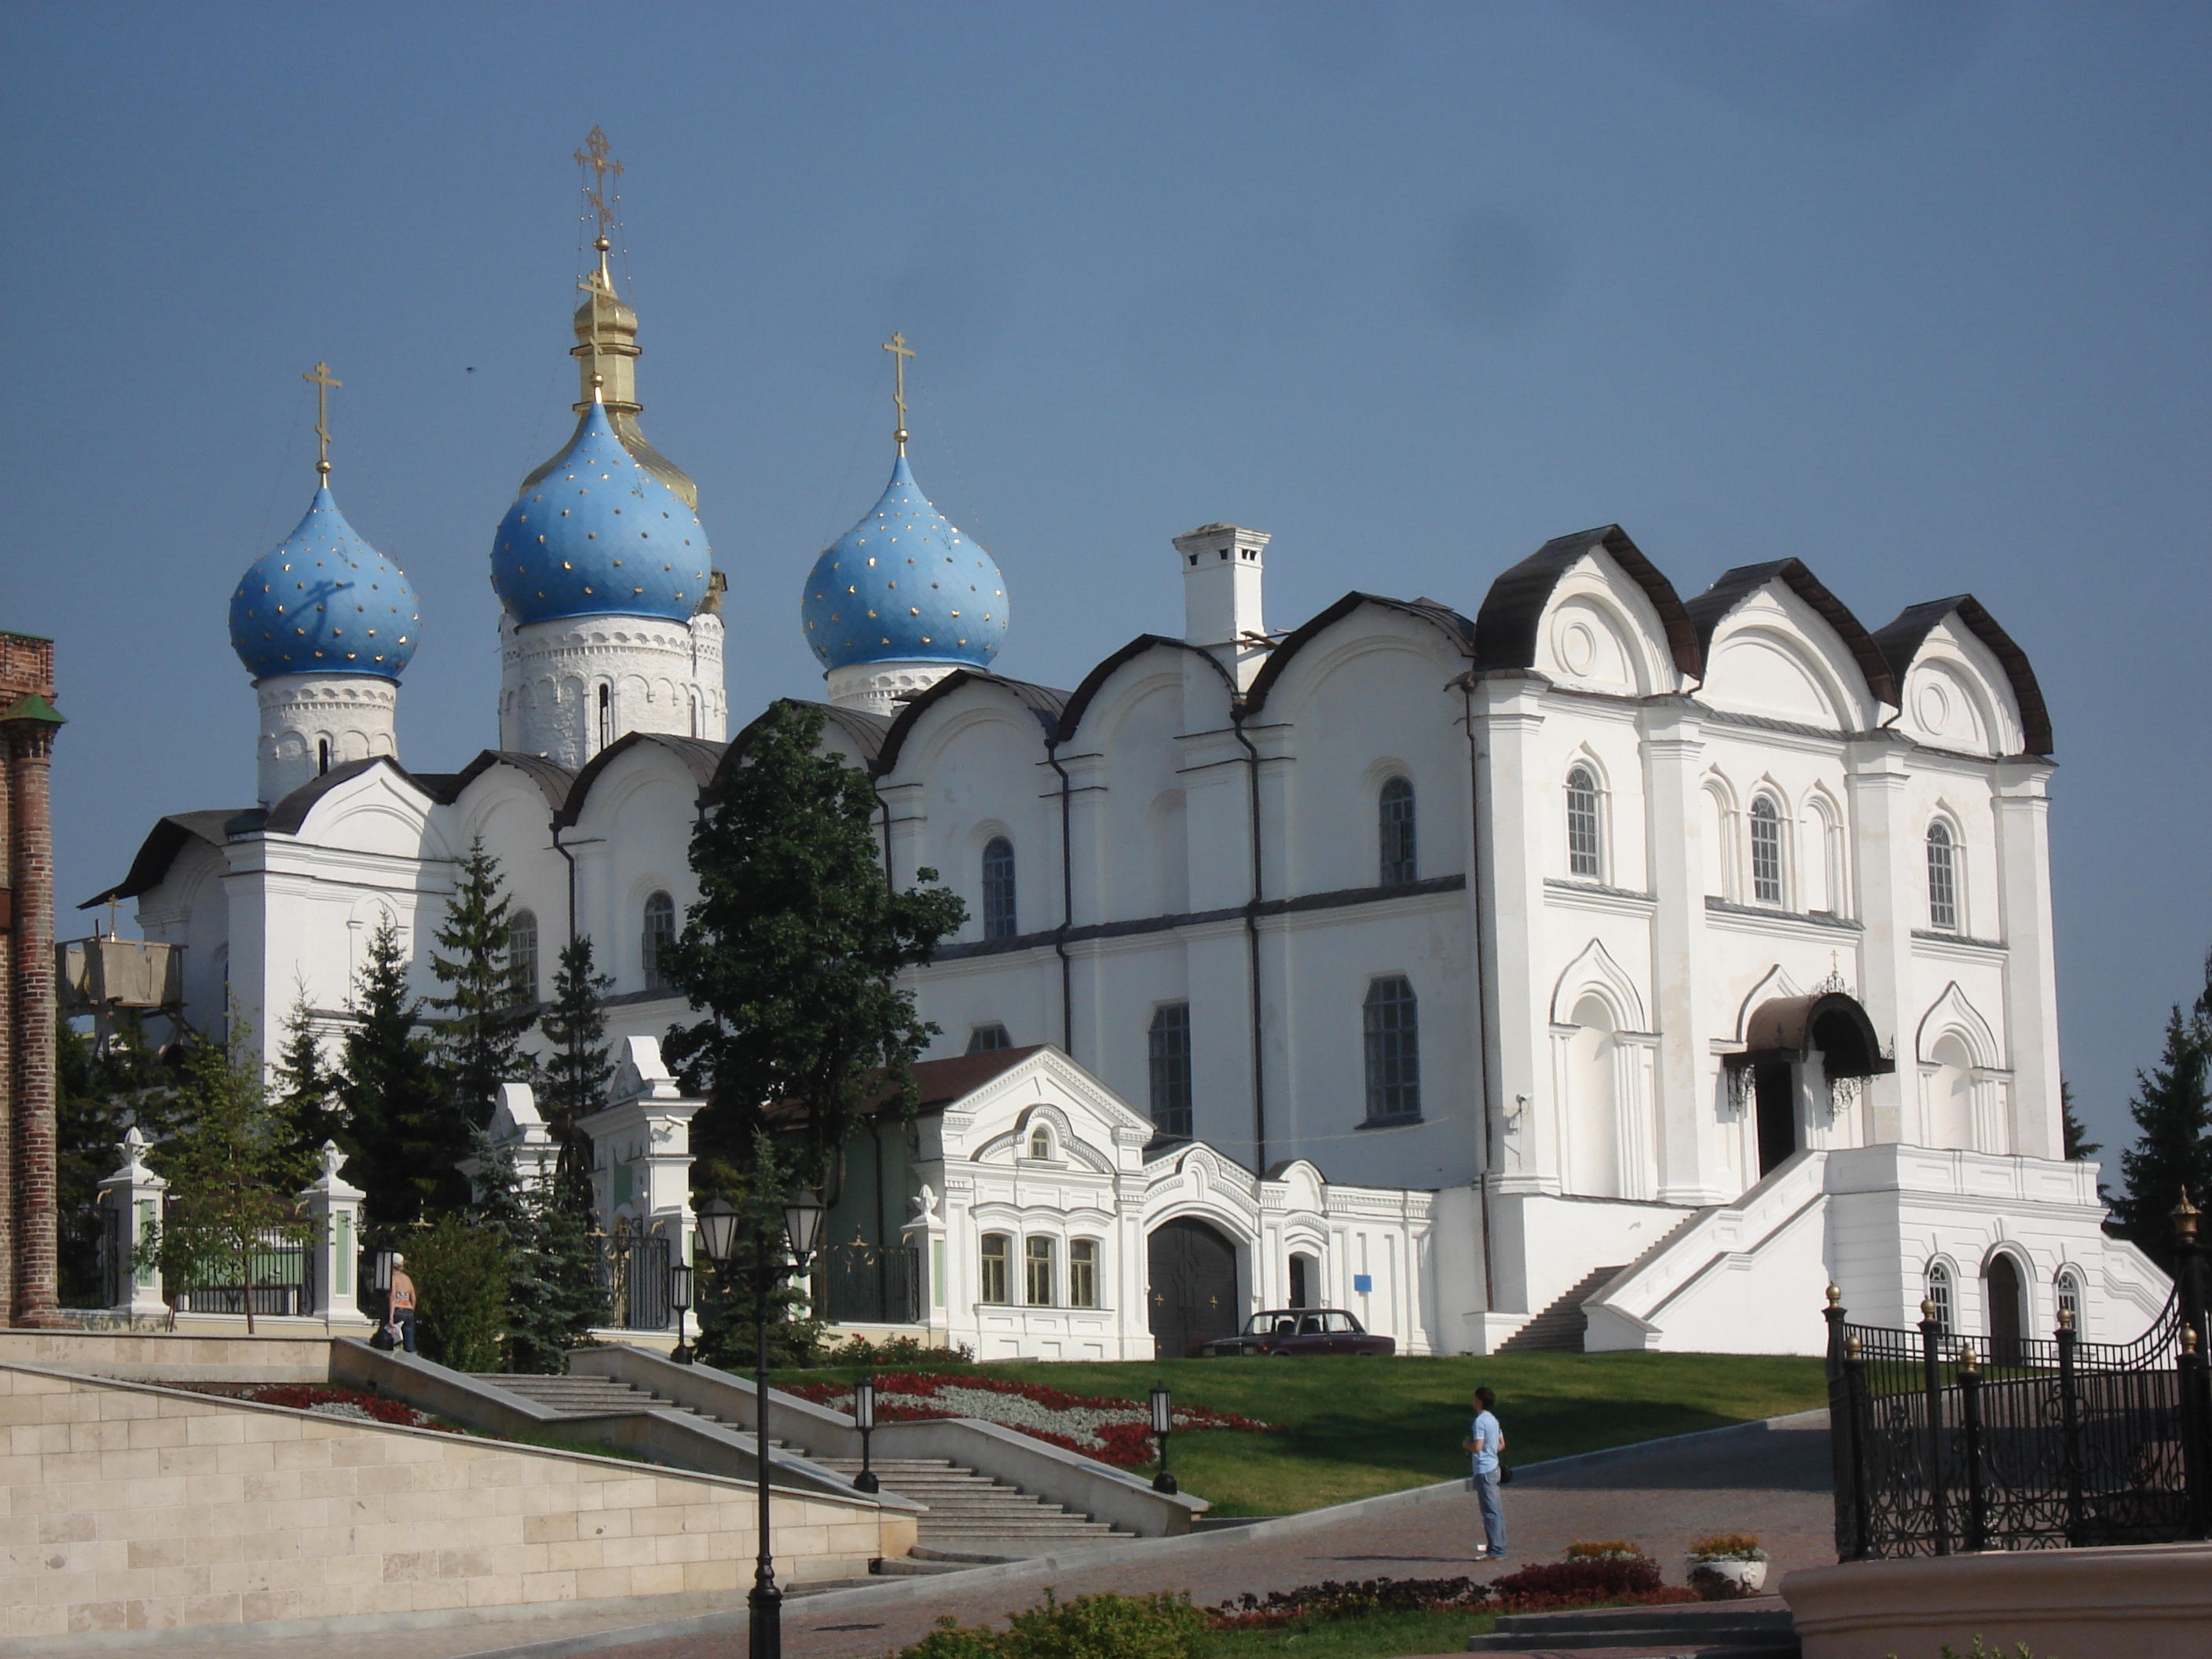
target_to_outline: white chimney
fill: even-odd
[[[1263,664],[1268,649],[1262,610],[1263,550],[1271,538],[1267,532],[1217,522],[1175,538],[1173,544],[1181,556],[1186,595],[1186,641],[1214,654],[1231,673],[1240,691],[1248,688]]]

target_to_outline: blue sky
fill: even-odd
[[[1476,608],[1492,577],[1554,534],[1618,520],[1687,595],[1734,564],[1800,556],[1872,627],[1914,600],[1972,590],[2032,654],[2057,731],[2052,830],[2066,1070],[2102,1139],[2124,1139],[2122,1102],[2212,941],[2212,654],[2205,648],[2212,346],[2212,8],[1804,0],[1666,6],[1588,0],[1545,5],[14,6],[0,87],[10,188],[0,624],[59,641],[58,870],[65,902],[109,884],[159,813],[252,800],[254,700],[226,641],[225,602],[241,570],[295,523],[313,486],[311,362],[333,364],[337,495],[356,527],[409,571],[425,621],[400,703],[403,759],[447,770],[496,740],[489,537],[521,477],[566,434],[579,223],[574,149],[599,122],[625,164],[622,267],[641,315],[646,429],[696,479],[729,594],[732,709],[819,687],[796,619],[813,554],[872,501],[888,467],[888,332],[913,340],[913,461],[938,505],[997,554],[1014,605],[1002,672],[1063,685],[1133,633],[1180,623],[1170,535],[1215,518],[1269,529],[1269,621],[1291,625],[1353,586]]]

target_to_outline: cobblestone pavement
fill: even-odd
[[[1707,1531],[1757,1532],[1771,1553],[1770,1586],[1793,1568],[1833,1563],[1828,1433],[1816,1414],[1782,1426],[1612,1453],[1527,1474],[1504,1493],[1511,1558],[1503,1565],[1479,1560],[1482,1528],[1474,1497],[1457,1492],[1400,1507],[1363,1507],[1306,1531],[1281,1534],[1243,1529],[1113,1550],[1114,1559],[1087,1566],[1079,1559],[971,1583],[960,1575],[902,1584],[871,1607],[868,1590],[816,1610],[799,1599],[786,1607],[783,1645],[793,1659],[876,1659],[921,1638],[944,1614],[964,1623],[992,1621],[1040,1601],[1048,1584],[1062,1596],[1103,1591],[1188,1590],[1202,1605],[1329,1578],[1495,1576],[1524,1562],[1557,1559],[1571,1540],[1632,1538],[1660,1560],[1669,1581],[1680,1583],[1689,1540]],[[662,1635],[593,1650],[625,1659],[739,1659],[746,1645],[742,1628],[705,1635]],[[556,1632],[512,1627],[492,1641],[480,1630],[474,1647],[393,1632],[375,1649],[379,1659],[441,1659],[539,1640]],[[301,1659],[351,1659],[349,1655],[301,1646]]]

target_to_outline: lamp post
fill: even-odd
[[[670,1268],[671,1297],[675,1311],[679,1341],[670,1356],[674,1363],[689,1365],[693,1363],[695,1355],[687,1340],[686,1316],[691,1305],[693,1268],[688,1264],[678,1261]]]
[[[756,1267],[757,1385],[757,1551],[755,1584],[749,1598],[749,1659],[781,1659],[781,1608],[783,1597],[774,1575],[771,1537],[769,1431],[769,1340],[771,1291],[785,1273],[801,1273],[816,1251],[825,1212],[820,1202],[804,1187],[793,1187],[782,1203],[783,1236],[772,1239],[765,1218],[756,1214],[754,1227]]]
[[[857,1491],[872,1494],[879,1490],[879,1481],[870,1468],[870,1437],[875,1424],[876,1387],[872,1376],[860,1378],[854,1387],[854,1417],[862,1441],[862,1469],[855,1475],[853,1485]]]
[[[1169,1439],[1172,1428],[1172,1405],[1170,1389],[1164,1383],[1156,1383],[1151,1390],[1150,1403],[1152,1431],[1158,1440],[1160,1450],[1159,1469],[1152,1484],[1154,1491],[1174,1495],[1179,1490],[1176,1480],[1168,1471]]]

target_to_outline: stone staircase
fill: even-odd
[[[1582,1304],[1624,1269],[1622,1266],[1600,1267],[1532,1319],[1528,1324],[1498,1346],[1498,1353],[1543,1352],[1583,1352],[1587,1321]]]
[[[912,1561],[884,1565],[892,1574],[957,1571],[964,1566],[1014,1559],[1078,1541],[1103,1542],[1135,1536],[944,1459],[874,1460],[870,1463],[883,1492],[927,1506],[918,1522],[918,1546]],[[562,1415],[580,1416],[659,1409],[685,1412],[752,1439],[752,1431],[624,1382],[586,1375],[562,1376],[483,1374],[477,1380],[507,1390]],[[858,1457],[817,1457],[805,1449],[771,1436],[769,1447],[805,1456],[819,1466],[852,1476],[861,1469]]]

